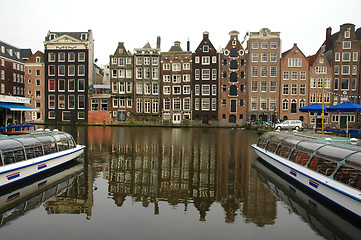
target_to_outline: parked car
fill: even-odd
[[[275,125],[275,129],[277,130],[278,128],[278,130],[285,129],[294,129],[299,130],[303,128],[303,125],[301,121],[299,120],[286,120],[280,123]]]

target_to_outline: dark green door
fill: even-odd
[[[347,126],[347,116],[340,116],[340,128],[346,128]]]

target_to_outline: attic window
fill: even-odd
[[[36,57],[36,61],[38,64],[41,60],[41,57]]]
[[[11,49],[9,49],[9,52],[10,56],[13,56],[13,50]]]
[[[50,40],[56,39],[55,38],[55,34],[50,34],[49,39]]]
[[[20,52],[16,52],[17,59],[18,57],[20,60]]]
[[[208,45],[204,45],[203,48],[203,52],[209,52],[209,46]]]
[[[3,46],[1,46],[1,52],[4,53],[5,53],[5,47]]]
[[[123,54],[124,49],[123,51],[123,49],[119,49],[119,54]]]
[[[81,40],[87,40],[87,34],[86,33],[82,33],[81,36]]]
[[[350,30],[346,30],[344,33],[344,37],[346,38],[350,38]]]
[[[319,61],[319,63],[323,63],[323,58],[320,58]]]

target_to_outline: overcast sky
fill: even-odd
[[[182,49],[186,51],[186,41],[190,40],[191,51],[194,51],[202,39],[203,32],[208,30],[211,41],[216,48],[225,47],[229,40],[229,32],[233,30],[240,32],[241,41],[247,32],[257,32],[262,28],[266,27],[275,32],[281,32],[282,52],[291,48],[295,42],[306,56],[314,54],[325,40],[325,32],[327,27],[332,27],[332,33],[339,31],[339,26],[345,23],[353,23],[357,28],[361,27],[361,0],[305,0],[301,1],[285,0],[247,0],[224,0],[220,1],[186,0],[175,1],[169,0],[102,0],[98,1],[90,0],[0,0],[0,40],[19,48],[30,48],[34,53],[38,50],[44,51],[43,41],[48,31],[59,32],[83,32],[92,29],[95,42],[95,56],[98,60],[98,65],[108,64],[110,55],[116,50],[117,42],[124,42],[126,49],[132,52],[134,48],[141,48],[148,42],[155,48],[157,35],[161,37],[161,51],[167,52],[175,41],[180,41]]]

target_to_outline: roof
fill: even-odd
[[[29,59],[33,54],[32,55],[32,50],[30,49],[20,49],[21,58],[24,60]]]
[[[171,52],[172,51],[183,51],[181,47],[179,46],[172,46],[169,51]]]
[[[307,57],[309,61],[309,65],[312,66],[314,62],[317,58],[318,54],[319,56],[319,50],[317,53],[311,56],[309,56]]]
[[[81,39],[81,35],[84,34],[88,34],[92,31],[90,30],[89,30],[85,32],[50,32],[50,30],[45,38],[45,41],[49,41],[50,40],[49,38],[51,34],[55,34],[57,38],[63,35],[67,35],[76,39],[82,40]],[[88,38],[86,40],[90,39],[89,38],[89,35]]]
[[[6,58],[13,60],[13,61],[24,62],[24,61],[21,54],[21,49],[20,49],[2,41],[0,41],[0,56]]]

